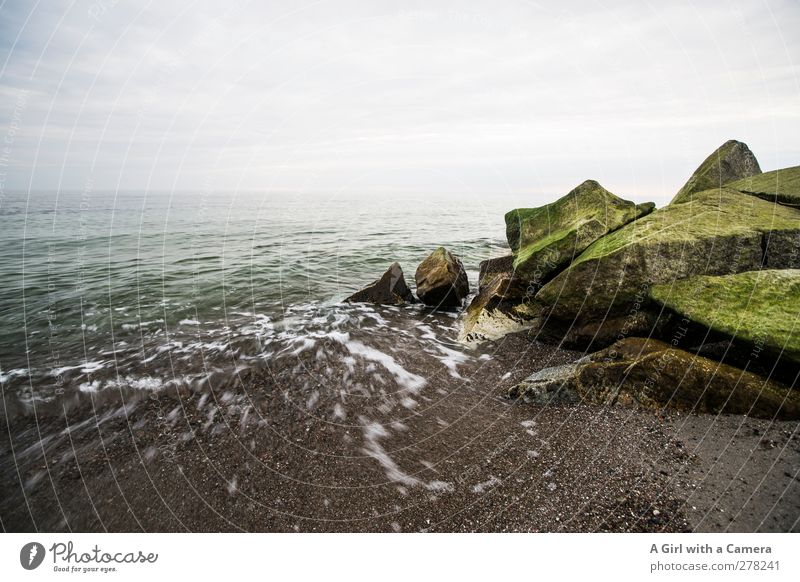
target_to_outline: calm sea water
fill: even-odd
[[[0,204],[0,277],[0,379],[7,410],[26,411],[38,404],[58,402],[75,394],[130,390],[154,391],[174,383],[197,385],[286,352],[312,348],[317,338],[344,330],[361,332],[359,354],[374,362],[391,351],[397,327],[385,318],[395,312],[429,344],[419,349],[440,356],[444,367],[452,372],[462,353],[454,339],[458,324],[428,327],[421,307],[415,307],[411,320],[401,310],[342,305],[341,299],[377,277],[395,260],[399,260],[412,287],[416,265],[439,244],[461,256],[475,286],[479,261],[506,253],[503,213],[526,202],[524,198],[507,196],[391,196],[381,195],[235,194],[68,192],[6,195]]]

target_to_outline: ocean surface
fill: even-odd
[[[400,261],[411,289],[416,266],[440,244],[462,257],[474,292],[479,261],[506,253],[503,216],[507,210],[527,203],[523,196],[341,195],[270,193],[115,192],[7,193],[0,203],[0,277],[0,383],[6,415],[29,414],[42,407],[113,400],[131,392],[163,390],[171,385],[197,389],[209,384],[223,389],[238,373],[288,355],[318,350],[325,340],[345,345],[348,366],[376,367],[407,387],[426,380],[406,371],[401,362],[426,357],[439,362],[442,372],[458,375],[458,366],[474,355],[455,342],[459,314],[436,314],[419,305],[394,308],[342,304],[344,297],[377,278],[394,260]],[[348,378],[330,377],[329,383],[346,382]]]

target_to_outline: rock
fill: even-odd
[[[467,275],[461,262],[458,258],[443,247],[439,247],[418,266],[415,275],[417,290],[417,295],[425,304],[438,307],[460,307],[469,292],[469,285]]]
[[[497,340],[508,334],[526,330],[531,327],[538,312],[531,303],[532,296],[525,300],[526,284],[514,278],[510,272],[497,274],[489,284],[484,286],[470,303],[464,315],[458,341],[469,344],[477,344],[489,340]]]
[[[479,291],[489,284],[497,275],[504,274],[513,274],[513,254],[501,257],[484,260],[479,263]]]
[[[652,409],[667,408],[698,413],[726,414],[743,414],[760,418],[794,420],[800,418],[800,398],[796,391],[748,372],[678,349],[657,340],[637,338],[626,338],[606,349],[583,358],[571,364],[541,370],[510,390],[508,396],[542,404],[581,402],[600,405],[635,405]]]
[[[752,271],[723,276],[697,276],[666,284],[653,286],[650,290],[650,297],[660,304],[693,322],[736,341],[747,344],[751,349],[752,360],[758,358],[763,351],[800,365],[800,276],[800,269]]]
[[[756,196],[769,201],[796,207],[800,207],[800,165],[759,174],[729,183],[728,187]]]
[[[594,180],[587,180],[556,202],[537,208],[514,209],[505,215],[507,239],[514,255],[513,266],[518,277],[541,286],[553,275],[568,265],[572,259],[578,255],[599,238],[652,211],[654,203],[638,204],[620,198],[609,192]]]
[[[679,204],[689,201],[693,193],[721,187],[731,182],[761,173],[759,165],[757,160],[746,144],[733,140],[729,140],[706,158],[672,200],[670,204]]]
[[[659,320],[659,311],[650,309],[649,287],[697,275],[724,275],[764,268],[771,269],[800,268],[800,210],[772,203],[728,189],[715,189],[693,195],[693,204],[673,204],[658,210],[602,238],[590,246],[567,268],[538,291],[535,299],[543,308],[541,338],[562,338],[566,345],[602,347],[627,336],[648,335]]]
[[[379,279],[348,297],[345,301],[354,303],[357,302],[394,305],[415,302],[414,296],[405,281],[403,272],[399,263],[395,262],[389,268]]]

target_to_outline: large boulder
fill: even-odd
[[[352,295],[344,300],[347,302],[361,302],[366,303],[396,305],[415,302],[413,294],[405,282],[403,271],[399,263],[394,262],[380,278]]]
[[[800,166],[796,166],[763,173],[732,182],[728,186],[728,187],[771,201],[796,207],[800,207]]]
[[[560,338],[577,347],[602,347],[624,337],[649,334],[659,314],[648,309],[650,287],[697,275],[723,275],[766,268],[771,269],[800,268],[800,210],[772,203],[728,189],[716,189],[695,194],[693,204],[673,204],[658,210],[600,239],[584,251],[573,263],[538,291],[535,300],[543,306],[542,339]]]
[[[651,287],[650,298],[683,317],[712,331],[749,346],[751,360],[768,355],[800,365],[800,269],[752,271],[723,276],[697,276]],[[800,247],[794,250],[800,253]]]
[[[415,274],[417,289],[417,295],[425,304],[438,307],[460,307],[469,293],[468,277],[462,263],[458,258],[443,247],[439,247],[424,260],[418,267]]]
[[[639,204],[621,199],[605,189],[594,180],[587,180],[555,202],[541,207],[516,209],[508,212],[505,216],[507,238],[514,255],[513,266],[518,277],[540,285],[566,266],[578,255],[599,238],[652,211],[654,207],[653,203]]]
[[[741,414],[760,418],[793,420],[800,419],[800,392],[756,375],[673,347],[657,340],[637,338],[627,338],[574,363],[541,370],[510,390],[508,396],[539,404],[570,403],[581,402],[600,405],[635,405],[652,409],[668,408],[699,413],[718,413]]]
[[[489,284],[484,285],[470,303],[464,314],[458,341],[471,345],[475,345],[488,340],[497,340],[508,334],[523,331],[531,327],[538,313],[531,301],[532,296],[526,296],[526,284],[514,277],[511,271],[497,273]]]
[[[689,201],[693,193],[721,187],[731,182],[761,173],[758,161],[746,144],[735,140],[729,140],[706,158],[672,200],[670,204],[679,204]]]

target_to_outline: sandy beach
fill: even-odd
[[[488,531],[528,532],[661,531],[798,531],[800,520],[800,452],[799,423],[756,420],[740,416],[712,416],[581,405],[543,407],[505,399],[508,388],[538,368],[574,360],[579,354],[530,343],[525,337],[511,336],[483,349],[492,356],[470,371],[468,382],[441,375],[416,397],[417,404],[408,409],[385,394],[352,393],[346,418],[333,418],[321,411],[334,410],[342,395],[319,391],[309,413],[309,386],[292,386],[293,367],[313,364],[301,355],[276,368],[245,376],[226,392],[165,392],[127,400],[127,407],[111,407],[98,425],[93,415],[64,410],[16,420],[2,431],[2,526],[9,531]],[[72,430],[41,442],[38,437],[65,425],[65,413]],[[251,402],[254,411],[243,419],[241,402]]]

